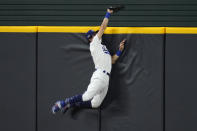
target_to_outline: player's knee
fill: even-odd
[[[91,102],[92,106],[92,108],[99,108],[102,102],[100,101],[96,101],[92,100]]]
[[[82,96],[82,100],[85,101],[91,100],[92,98],[86,91]]]

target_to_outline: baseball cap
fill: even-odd
[[[95,32],[93,30],[89,30],[86,34],[86,38],[89,40],[94,34]]]

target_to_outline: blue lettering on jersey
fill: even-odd
[[[110,54],[110,53],[104,44],[102,47],[104,53],[111,55]]]

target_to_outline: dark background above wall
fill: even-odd
[[[39,1],[31,0],[7,0],[0,0],[0,26],[11,25],[51,25],[80,26],[89,26],[100,25],[105,13],[106,8],[112,5],[121,4],[125,4],[126,6],[125,10],[116,14],[111,17],[111,21],[109,26],[168,26],[197,26],[197,2],[193,0],[183,0],[179,1],[171,0],[164,1],[160,0],[151,0],[147,1],[143,0],[132,0],[134,1],[126,0],[102,0],[98,1],[86,0],[74,0],[70,1],[56,0],[43,0]]]

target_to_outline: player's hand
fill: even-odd
[[[107,12],[111,14],[113,13],[113,10],[107,9]]]
[[[126,41],[126,39],[124,39],[124,40],[120,42],[119,49],[121,51],[125,50],[124,49],[124,45]]]

